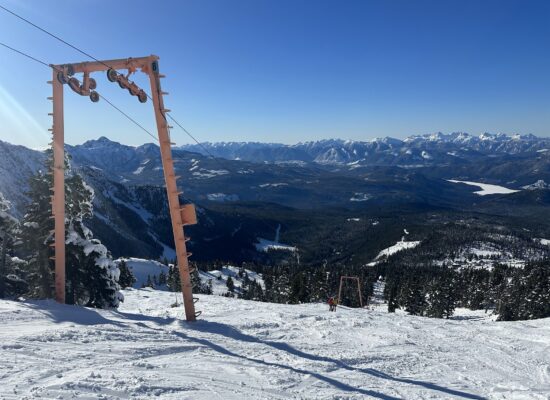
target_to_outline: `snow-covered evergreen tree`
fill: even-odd
[[[86,184],[78,174],[72,173],[66,179],[66,217],[67,235],[66,239],[67,251],[67,297],[69,302],[99,308],[115,308],[123,299],[118,282],[120,272],[106,247],[98,240],[93,238],[93,234],[84,224],[84,219],[92,216],[93,207],[92,203],[94,194],[93,189]]]
[[[53,164],[53,154],[50,148],[46,153],[45,168],[30,178],[27,196],[30,200],[21,224],[21,251],[28,263],[28,271],[29,293],[30,297],[49,298],[54,298],[54,279],[53,262],[49,259],[53,254],[50,245],[53,241],[52,231],[54,227],[52,216],[51,198],[52,176],[51,171]]]
[[[71,170],[68,158],[65,163],[66,171],[65,189],[66,235],[67,303],[103,308],[117,307],[123,298],[119,291],[118,279],[119,271],[105,246],[99,241],[93,238],[93,234],[84,224],[85,219],[92,216],[93,191],[78,174]],[[51,252],[50,245],[53,241],[52,233],[53,225],[51,206],[52,174],[40,171],[31,178],[28,196],[31,200],[23,220],[21,237],[24,244],[22,250],[29,261],[29,279],[31,283],[30,291],[31,297],[50,298],[54,296],[54,277],[53,264],[50,260]],[[53,163],[51,148],[47,153],[46,170],[50,170]]]
[[[8,213],[11,207],[10,203],[5,199],[2,193],[0,193],[0,298],[22,294],[17,289],[22,285],[17,285],[22,279],[14,270],[9,254],[12,250],[16,240],[17,220]]]
[[[119,279],[119,284],[122,289],[129,287],[132,287],[133,285],[136,281],[136,279],[132,272],[128,266],[126,260],[122,259],[118,262],[118,267],[120,272]]]

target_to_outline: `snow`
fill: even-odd
[[[480,188],[481,190],[473,192],[476,194],[480,195],[480,196],[496,194],[509,194],[519,192],[519,190],[515,190],[507,188],[497,185],[481,183],[468,181],[454,180],[448,180],[449,182],[456,183],[462,183],[467,185],[476,186]]]
[[[232,266],[223,266],[220,270],[204,271],[199,271],[200,278],[202,283],[212,282],[213,295],[223,295],[228,292],[227,281],[228,276],[232,278],[234,285],[234,293],[241,293],[241,289],[244,281],[243,277],[239,277],[239,268]],[[244,270],[248,276],[249,280],[254,280],[262,286],[262,288],[265,288],[263,279],[261,275],[255,272],[246,269]]]
[[[212,178],[218,176],[229,174],[229,171],[225,170],[213,170],[203,169],[201,168],[200,170],[192,173],[193,176],[199,178]]]
[[[258,243],[255,244],[257,251],[263,252],[267,252],[270,250],[280,250],[293,252],[297,251],[297,248],[289,245],[279,243],[278,241],[272,241],[262,238],[258,238],[257,237]]]
[[[349,201],[356,202],[360,202],[367,201],[372,198],[372,196],[368,194],[356,192],[349,200]]]
[[[122,260],[124,260],[136,279],[136,281],[133,286],[136,288],[140,288],[146,284],[149,276],[150,276],[152,280],[155,275],[158,278],[162,271],[167,276],[169,271],[169,267],[157,261],[152,260],[148,260],[136,258],[121,258],[116,260],[115,259],[115,264],[119,264]],[[163,287],[162,289],[167,289],[167,287]]]
[[[264,184],[260,184],[259,187],[263,188],[267,188],[271,187],[274,188],[284,186],[288,186],[288,183],[266,183]]]
[[[211,194],[207,194],[207,198],[209,201],[224,202],[230,202],[237,201],[239,200],[239,196],[235,194],[215,193],[209,193]]]
[[[89,309],[46,301],[15,302],[0,300],[0,324],[11,328],[0,330],[0,399],[151,399],[239,400],[248,399],[483,399],[547,399],[550,391],[550,319],[510,322],[494,322],[482,312],[459,310],[455,319],[446,320],[409,316],[401,313],[389,314],[379,307],[372,310],[339,308],[336,313],[328,313],[325,304],[282,305],[239,300],[215,296],[198,295],[197,308],[204,312],[194,324],[185,322],[182,307],[171,308],[175,293],[134,289],[124,291],[126,300],[117,311]]]
[[[540,244],[550,246],[550,240],[548,239],[541,238],[537,239],[533,239],[539,242]]]
[[[128,202],[119,199],[113,192],[107,191],[104,194],[105,196],[110,198],[113,202],[119,204],[128,208],[140,216],[143,221],[147,222],[151,219],[153,215],[138,204],[132,204]]]
[[[530,190],[545,189],[550,189],[550,184],[547,183],[543,180],[538,180],[532,184],[523,186],[522,185],[522,189]]]
[[[159,275],[163,272],[167,277],[169,272],[169,267],[157,261],[137,258],[121,258],[114,261],[117,265],[124,260],[136,279],[133,288],[139,289],[146,285],[149,276],[153,281],[155,276],[158,282]],[[199,270],[199,276],[202,283],[207,284],[210,280],[212,283],[213,294],[218,295],[225,295],[228,291],[227,282],[227,278],[230,277],[234,280],[235,293],[240,293],[244,278],[239,276],[239,268],[229,265],[225,265],[218,270],[204,271]],[[264,287],[263,279],[261,275],[255,272],[245,269],[249,279],[254,280]],[[164,285],[156,285],[155,289],[164,290],[168,290],[168,286]]]
[[[378,260],[384,257],[388,257],[400,251],[413,248],[417,246],[422,242],[418,241],[405,241],[404,238],[402,240],[391,246],[381,251],[380,252],[374,260]]]

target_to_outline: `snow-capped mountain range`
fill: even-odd
[[[271,143],[243,142],[232,142],[206,143],[180,146],[181,149],[236,160],[243,160],[255,162],[285,162],[294,161],[313,162],[321,164],[339,164],[354,163],[368,165],[387,165],[436,164],[450,162],[454,159],[462,157],[472,157],[476,155],[505,154],[517,154],[529,152],[550,152],[550,138],[542,138],[532,135],[483,134],[476,136],[461,132],[446,134],[440,133],[412,136],[402,140],[388,137],[364,141],[334,139],[306,142],[290,145]]]
[[[184,194],[183,201],[191,201],[198,205],[200,223],[191,232],[193,253],[239,262],[268,255],[257,250],[258,238],[273,239],[281,226],[281,242],[299,249],[301,257],[332,257],[320,253],[316,242],[308,243],[309,237],[321,230],[328,233],[342,224],[354,235],[363,234],[353,226],[364,226],[363,221],[377,221],[386,212],[394,222],[380,226],[379,244],[364,254],[369,261],[381,250],[394,243],[403,228],[398,222],[407,208],[416,212],[447,210],[460,217],[464,211],[510,217],[532,216],[537,237],[550,237],[550,225],[541,222],[550,204],[550,138],[538,138],[532,135],[525,136],[449,134],[413,136],[403,140],[387,138],[364,141],[325,140],[294,145],[251,143],[224,143],[174,147],[173,156]],[[117,256],[156,257],[160,255],[173,256],[160,153],[156,145],[129,146],[102,137],[74,146],[66,146],[74,168],[95,191],[94,218],[90,223],[93,231]],[[29,177],[44,166],[44,153],[0,141],[0,192],[13,204],[12,213],[17,217],[24,215]],[[354,236],[350,243],[358,248],[342,250],[350,254],[364,251],[360,239]],[[432,224],[424,220],[413,220],[413,224]],[[437,223],[448,218],[438,215]],[[345,221],[360,221],[355,225]]]

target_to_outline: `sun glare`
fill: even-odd
[[[36,120],[1,84],[0,86],[0,117],[7,134],[15,136],[20,136],[19,139],[28,144],[35,145],[32,147],[43,147],[46,139],[46,143],[50,140],[45,128],[41,126]]]

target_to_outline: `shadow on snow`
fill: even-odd
[[[112,311],[112,315],[128,321],[138,321],[135,325],[148,329],[158,331],[164,329],[156,329],[146,324],[147,321],[159,326],[171,325],[177,322],[183,330],[190,332],[194,331],[218,335],[241,342],[261,344],[310,361],[332,363],[335,367],[351,371],[366,374],[376,378],[423,387],[423,388],[466,399],[481,400],[486,398],[481,396],[441,386],[434,383],[406,378],[395,377],[372,368],[357,368],[349,365],[340,360],[324,356],[310,354],[295,348],[286,343],[260,339],[254,336],[245,334],[229,325],[205,320],[189,323],[171,317],[157,317]],[[236,353],[210,340],[192,336],[180,331],[171,330],[170,333],[182,339],[200,344],[222,354],[270,367],[282,368],[299,374],[312,376],[342,391],[354,392],[386,400],[393,400],[398,398],[371,390],[356,387],[319,373],[282,364],[254,358]],[[29,301],[22,304],[49,317],[56,323],[70,322],[83,325],[113,325],[123,328],[130,328],[130,326],[122,321],[108,319],[96,310],[77,306],[60,305],[52,301],[46,301],[47,307],[44,307],[44,301],[36,302]]]

